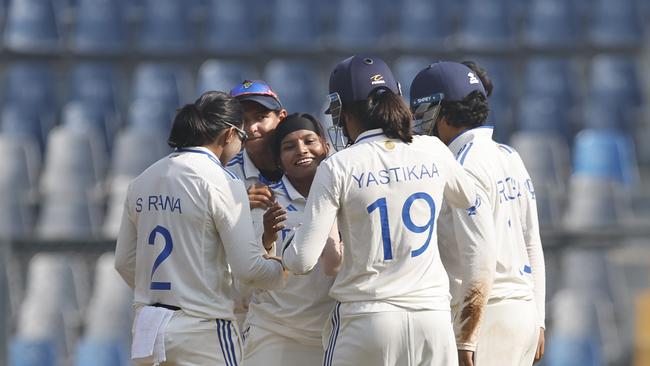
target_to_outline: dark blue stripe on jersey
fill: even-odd
[[[383,135],[384,133],[383,131],[381,132],[364,136],[360,138],[355,141],[355,144],[360,142],[366,139],[374,137]]]
[[[237,158],[230,160],[227,164],[227,166],[243,165],[243,159],[235,159]]]
[[[337,304],[333,313],[331,323],[332,321],[332,330],[330,336],[329,343],[328,341],[328,346],[325,352],[324,361],[323,366],[332,366],[333,354],[334,350],[339,331],[340,325],[340,307],[341,303],[337,303]]]
[[[290,204],[290,205],[287,206],[287,211],[297,211],[297,208],[294,206]]]
[[[499,144],[499,147],[504,150],[507,151],[507,152],[512,154],[514,151],[515,150],[511,147],[507,145],[501,144]]]
[[[462,166],[463,165],[466,158],[469,152],[469,151],[473,145],[473,142],[469,142],[462,150],[460,154],[459,152],[459,162]]]
[[[232,322],[230,321],[226,321],[228,330],[228,339],[231,352],[233,358],[234,366],[238,365],[235,351],[234,344],[232,337]]]
[[[202,154],[206,156],[220,167],[227,175],[233,179],[239,180],[239,178],[231,172],[224,168],[220,161],[213,155],[205,151],[185,148],[181,148],[176,150],[179,152],[186,152]]]
[[[226,352],[227,348],[227,344],[225,348],[224,345],[224,339],[222,335],[222,320],[220,319],[216,319],[217,329],[218,336],[220,345],[226,366],[232,366],[232,364],[229,360],[229,358]]]
[[[526,265],[524,267],[524,272],[527,273],[531,274],[532,272],[532,268],[530,266]]]

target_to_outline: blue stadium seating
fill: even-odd
[[[29,53],[48,53],[60,50],[61,44],[59,37],[59,25],[57,21],[54,6],[52,0],[21,0],[21,1],[10,1],[6,25],[4,33],[4,43],[7,48],[15,51]]]
[[[373,0],[339,0],[338,10],[334,34],[334,47],[345,50],[366,50],[376,48],[383,41],[387,31],[385,24],[379,21],[382,17],[381,12]]]
[[[32,140],[37,146],[41,155],[44,151],[45,141],[43,129],[40,117],[37,111],[28,108],[24,106],[18,105],[8,104],[2,111],[0,118],[0,133],[7,136],[16,136],[26,138]]]
[[[102,145],[98,143],[97,138],[82,130],[77,130],[65,125],[56,127],[49,133],[44,169],[40,179],[41,191],[46,195],[76,195],[85,196],[85,192],[98,190],[105,173],[107,162],[107,154]]]
[[[254,50],[258,43],[259,30],[262,19],[258,19],[257,14],[262,12],[258,10],[253,10],[251,15],[251,9],[257,9],[261,2],[253,0],[210,0],[208,7],[203,43],[204,48],[209,51],[224,53],[250,51]],[[268,0],[263,3],[270,3]]]
[[[577,26],[577,12],[572,2],[564,0],[533,0],[529,10],[528,17],[523,34],[524,43],[529,47],[537,49],[558,48],[570,48],[579,45],[580,37]]]
[[[44,132],[47,132],[54,124],[56,107],[55,92],[56,88],[53,75],[51,70],[46,64],[33,62],[18,62],[11,65],[7,71],[4,90],[4,95],[5,105],[10,104],[22,106],[37,111],[40,115]]]
[[[51,341],[45,340],[34,340],[15,338],[12,342],[10,350],[10,366],[57,366],[57,353],[55,345]]]
[[[191,18],[191,8],[184,0],[144,0],[144,14],[147,15],[143,17],[138,40],[138,48],[145,52],[160,54],[170,53],[175,54],[183,53],[194,50],[196,46],[196,34],[195,25]]]
[[[522,131],[540,131],[558,135],[564,137],[568,140],[570,136],[571,127],[563,104],[559,103],[555,98],[539,96],[523,96],[519,103],[518,126]]]
[[[197,80],[197,97],[204,92],[212,90],[224,91],[228,93],[232,88],[240,83],[244,80],[253,80],[259,77],[253,66],[244,62],[234,61],[225,61],[212,59],[204,62],[199,69]]]
[[[132,90],[133,100],[142,100],[160,103],[171,110],[174,110],[183,104],[191,100],[190,75],[184,67],[173,64],[143,63],[138,66],[134,73]]]
[[[577,89],[578,81],[577,75],[574,74],[569,60],[557,57],[536,57],[529,60],[525,66],[523,78],[523,95],[541,96],[557,98],[557,101],[565,101],[568,105],[577,100],[579,91]]]
[[[312,51],[321,49],[322,36],[321,38],[322,23],[318,9],[311,1],[299,0],[275,0],[273,13],[274,15],[270,20],[270,47],[287,50]]]
[[[8,135],[4,133],[0,135],[0,150],[1,156],[7,157],[0,162],[0,191],[3,196],[26,200],[33,199],[34,192],[37,187],[37,182],[40,171],[41,160],[38,148],[35,141],[19,137]]]
[[[96,340],[84,339],[79,343],[76,357],[75,366],[130,366],[129,354],[128,351],[124,345],[117,341]]]
[[[607,103],[589,102],[584,109],[585,117],[583,121],[583,128],[588,129],[614,129],[629,132],[633,132],[635,127],[630,124],[631,117],[623,106]]]
[[[611,129],[593,129],[582,131],[576,135],[574,144],[573,167],[573,175],[591,177],[597,179],[609,180],[620,183],[628,187],[634,187],[638,182],[638,170],[634,150],[634,145],[630,137],[619,130]]]
[[[116,140],[114,152],[112,158],[110,172],[110,176],[126,176],[132,178],[136,177],[148,167],[166,154],[170,152],[170,149],[160,135],[154,133],[150,133],[144,129],[128,128],[121,132]]]
[[[16,197],[5,197],[0,198],[0,239],[23,239],[31,236],[34,225],[34,210],[23,199]]]
[[[120,1],[88,0],[79,0],[76,7],[77,17],[71,45],[73,50],[80,53],[101,54],[114,54],[122,52],[126,50],[128,45],[125,9],[124,4]]]
[[[39,238],[55,240],[58,239],[81,239],[92,238],[100,234],[103,212],[102,205],[97,201],[83,198],[81,193],[78,192],[72,196],[47,196],[42,200],[41,207],[36,227],[36,233]]]
[[[589,31],[591,43],[599,47],[633,47],[642,44],[643,36],[643,26],[640,19],[646,19],[640,13],[636,0],[596,0],[593,5],[592,20]]]
[[[80,131],[92,135],[96,142],[100,143],[103,148],[109,153],[112,148],[112,143],[116,128],[113,121],[108,114],[94,107],[94,105],[79,101],[73,101],[65,105],[62,112],[62,124],[73,130]]]
[[[108,113],[115,113],[118,109],[118,98],[116,97],[120,88],[119,84],[121,80],[111,64],[105,63],[83,63],[75,65],[69,82],[70,92],[70,99],[74,101],[81,101],[91,105],[95,108]]]
[[[511,10],[506,0],[468,0],[463,10],[463,14],[460,18],[460,28],[458,32],[456,42],[458,47],[466,51],[506,51],[514,48],[516,39],[513,29]]]
[[[599,55],[592,60],[588,95],[592,99],[600,103],[615,104],[626,107],[637,108],[643,103],[643,94],[641,84],[641,79],[634,59],[626,56],[621,56]]]
[[[451,47],[451,39],[453,28],[453,21],[449,7],[444,0],[404,0],[398,10],[399,12],[399,24],[397,30],[397,46],[405,50],[438,50],[447,49]]]
[[[393,68],[392,69],[397,79],[401,85],[403,95],[406,101],[409,102],[410,96],[410,87],[412,82],[416,75],[428,65],[432,63],[431,59],[424,57],[419,57],[405,56],[397,59]]]
[[[319,100],[316,96],[316,86],[315,85],[318,74],[314,68],[310,64],[300,61],[290,61],[277,59],[267,63],[264,74],[265,79],[269,84],[278,94],[285,108],[289,113],[298,112],[305,112],[315,114],[320,110],[320,105]],[[325,98],[325,90],[323,90],[323,99]]]
[[[140,130],[149,134],[160,136],[164,139],[168,138],[174,115],[167,106],[155,101],[143,100],[137,100],[129,107],[128,120],[128,126],[133,126],[134,129]]]

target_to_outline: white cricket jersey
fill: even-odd
[[[537,305],[540,326],[544,327],[545,269],[537,216],[534,188],[531,180],[517,152],[509,146],[500,144],[492,140],[493,127],[483,126],[465,131],[450,142],[449,148],[460,163],[477,182],[479,194],[492,211],[494,228],[494,245],[490,247],[496,252],[496,270],[488,302],[493,303],[508,299],[535,300]],[[438,236],[445,265],[451,278],[452,294],[452,305],[457,306],[462,300],[459,295],[461,283],[460,278],[471,267],[461,264],[456,245],[459,240],[481,241],[471,237],[473,233],[460,230],[452,224],[452,210],[444,208],[438,228]],[[456,215],[455,219],[461,221],[471,219],[465,215]]]
[[[404,309],[413,310],[449,310],[449,288],[448,277],[439,257],[435,225],[444,198],[457,207],[470,208],[475,200],[474,186],[448,149],[435,137],[417,136],[408,144],[385,136],[381,129],[373,129],[360,134],[354,145],[333,155],[321,163],[317,171],[306,205],[303,225],[298,228],[294,239],[284,251],[283,257],[286,268],[296,273],[305,273],[311,270],[317,262],[332,224],[337,218],[344,245],[342,265],[329,294],[343,304],[341,312],[374,312]]]
[[[273,188],[279,185],[279,182],[271,181],[262,176],[258,168],[254,164],[245,149],[242,149],[239,153],[226,164],[226,168],[236,176],[243,181],[246,188],[247,189],[255,183],[261,183]]]
[[[242,182],[222,167],[217,157],[208,148],[195,147],[178,150],[150,166],[130,184],[116,249],[115,267],[125,280],[135,290],[134,303],[147,305],[157,303],[177,306],[190,315],[212,319],[234,319],[232,294],[233,275],[252,286],[268,287],[280,287],[282,282],[282,268],[278,262],[264,259],[261,243],[255,239],[247,195]]]
[[[256,290],[250,302],[247,323],[263,328],[271,332],[293,339],[302,344],[313,346],[322,346],[322,330],[335,303],[328,294],[335,277],[326,275],[320,260],[312,272],[306,275],[298,275],[290,274],[286,281],[286,285],[280,290]],[[278,233],[278,244],[291,229],[297,227],[302,221],[306,199],[296,190],[285,175],[280,183],[274,190],[277,200],[287,212],[287,220],[283,222],[287,228]],[[253,217],[258,237],[262,236],[264,230],[263,219],[264,209],[253,209]],[[275,245],[276,255],[281,255],[279,245]]]

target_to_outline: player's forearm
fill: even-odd
[[[271,290],[281,288],[284,283],[284,270],[280,261],[271,259],[266,259],[260,255],[252,259],[251,265],[248,270],[244,270],[239,266],[232,266],[233,271],[233,275],[246,285],[258,288],[267,289]]]

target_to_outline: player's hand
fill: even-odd
[[[250,208],[252,209],[257,208],[262,209],[266,209],[272,206],[274,202],[274,194],[272,190],[267,186],[259,183],[256,183],[248,188],[247,192],[250,203]]]
[[[540,361],[544,354],[545,350],[545,332],[544,328],[540,328],[540,331],[539,338],[535,354],[534,361],[533,363],[536,363]]]
[[[458,350],[458,356],[459,366],[473,366],[474,364],[473,359],[474,353],[473,351],[463,350]]]
[[[287,212],[279,203],[275,202],[263,215],[264,232],[262,238],[263,243],[264,247],[268,250],[272,246],[273,242],[277,241],[278,237],[277,232],[285,228],[285,226],[283,223],[287,218]]]

